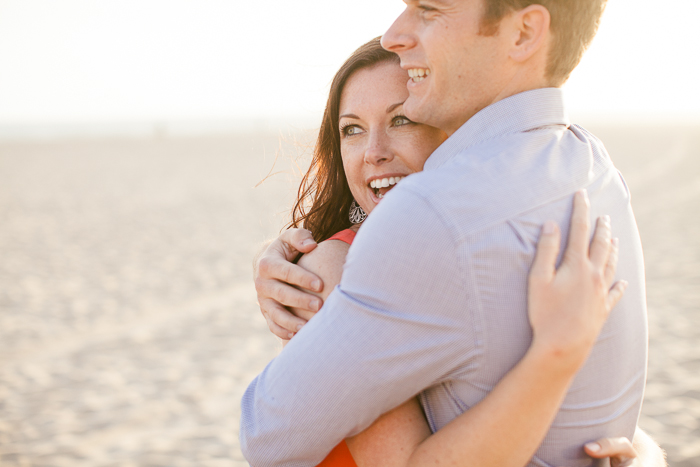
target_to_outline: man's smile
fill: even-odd
[[[411,68],[407,70],[410,78],[414,83],[418,83],[426,78],[430,75],[430,69],[424,68]]]

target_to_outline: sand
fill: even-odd
[[[0,466],[245,466],[238,443],[239,402],[246,385],[281,348],[258,312],[251,280],[251,259],[262,241],[280,231],[296,184],[292,156],[298,149],[287,144],[275,171],[282,170],[257,188],[253,188],[270,170],[279,141],[277,133],[228,136],[0,143]],[[665,447],[673,466],[700,466],[700,299],[700,129],[592,127],[602,137],[629,184],[645,250],[650,318],[649,382],[640,424]]]

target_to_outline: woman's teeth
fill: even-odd
[[[390,178],[376,179],[371,181],[370,186],[375,192],[376,198],[383,199],[384,195],[388,190],[384,190],[383,194],[379,189],[391,187],[400,181],[404,177],[388,177]]]
[[[416,68],[414,69],[410,69],[408,70],[409,76],[415,83],[419,82],[423,80],[430,75],[430,69]]]
[[[394,185],[400,181],[404,177],[388,177],[390,178],[377,179],[370,181],[370,187],[377,189],[387,187]]]

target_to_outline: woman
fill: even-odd
[[[411,122],[402,113],[402,105],[408,94],[406,89],[407,73],[399,67],[397,55],[384,51],[376,38],[362,47],[342,66],[334,79],[311,167],[303,179],[293,211],[292,227],[303,227],[312,231],[316,242],[323,242],[311,253],[301,257],[298,264],[322,277],[325,287],[319,298],[324,299],[339,281],[349,245],[365,217],[402,178],[422,169],[427,158],[447,137],[437,129]],[[363,432],[337,447],[321,465],[330,466],[353,465],[422,465],[428,461],[454,462],[458,465],[525,465],[541,443],[575,373],[592,346],[606,314],[621,296],[624,287],[619,284],[611,292],[605,305],[596,304],[605,313],[584,317],[589,326],[583,326],[576,336],[583,344],[574,352],[577,356],[566,363],[566,368],[557,367],[557,359],[530,353],[510,372],[484,400],[432,436],[419,403],[415,398],[381,417]],[[532,273],[529,295],[530,318],[536,336],[557,317],[553,312],[550,285],[537,284]],[[463,440],[472,440],[489,424],[499,420],[499,414],[509,414],[508,434],[520,433],[505,454],[497,440],[488,439],[471,446]],[[543,247],[532,270],[537,270],[537,262],[549,261],[551,271],[558,248],[558,239],[554,225],[549,227],[549,233],[542,238],[551,248]],[[628,442],[617,440],[613,451],[602,449],[588,453],[600,457],[617,453],[619,462],[635,456]],[[279,335],[291,337],[287,332],[290,318],[282,314],[278,322],[268,316],[271,330]],[[610,263],[605,271],[608,288],[612,281],[616,259],[616,245],[610,251]],[[575,215],[588,216],[583,195],[578,195]],[[596,232],[609,243],[609,226],[604,221]],[[294,312],[302,318],[309,319],[314,315],[297,307]],[[513,422],[513,412],[522,415]],[[613,441],[606,440],[601,443],[610,446]]]

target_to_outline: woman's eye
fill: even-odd
[[[351,136],[356,135],[362,132],[361,128],[355,125],[349,125],[344,127],[342,131],[343,135],[347,136]]]
[[[396,117],[394,120],[394,126],[401,126],[406,125],[412,123],[412,121],[405,117]]]

